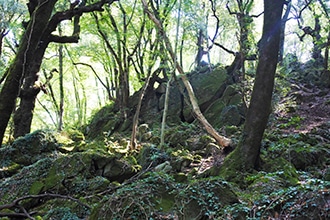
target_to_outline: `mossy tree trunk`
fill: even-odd
[[[82,14],[94,11],[103,11],[103,5],[115,2],[115,0],[101,0],[85,6],[85,1],[74,8],[71,7],[67,10],[52,14],[57,0],[30,0],[27,4],[30,15],[30,20],[27,24],[26,29],[20,41],[20,46],[14,60],[10,66],[5,72],[6,78],[0,93],[0,143],[2,143],[6,128],[11,115],[15,108],[17,96],[21,99],[19,108],[15,115],[14,122],[16,127],[15,132],[16,137],[30,132],[31,123],[32,119],[36,96],[40,91],[41,84],[36,83],[38,79],[38,74],[44,53],[50,42],[61,43],[77,43],[79,39],[80,26],[79,25],[79,19]],[[58,25],[61,21],[73,19],[74,29],[72,36],[59,36],[51,34],[56,30]]]
[[[283,8],[284,0],[264,0],[264,18],[263,33],[260,46],[259,62],[258,63],[255,81],[246,120],[241,139],[237,147],[226,159],[219,173],[228,179],[236,178],[238,172],[243,172],[252,170],[258,168],[260,159],[259,155],[260,151],[262,138],[266,127],[271,109],[271,104],[275,73],[277,65],[280,39],[281,17]]]

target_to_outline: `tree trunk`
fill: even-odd
[[[48,46],[49,42],[42,40],[43,44],[39,43],[37,50],[26,55],[34,57],[29,63],[29,68],[27,68],[24,79],[22,87],[19,93],[20,102],[19,107],[15,112],[14,117],[14,138],[22,136],[30,132],[34,109],[35,107],[35,101],[37,96],[42,89],[43,85],[39,80],[39,76],[38,72],[40,68],[45,51]]]
[[[166,85],[165,99],[164,102],[164,108],[162,117],[161,130],[161,135],[160,140],[161,138],[160,145],[161,149],[163,149],[165,145],[165,130],[166,120],[168,108],[169,98],[170,90],[170,86],[173,78],[171,76]]]
[[[322,65],[323,61],[324,62],[322,54],[322,45],[320,44],[321,36],[320,34],[321,30],[320,19],[317,17],[315,17],[315,25],[314,30],[312,34],[313,40],[313,45],[312,58],[315,59],[316,63]]]
[[[197,66],[201,66],[202,64],[202,60],[204,53],[203,42],[204,44],[204,34],[202,29],[200,28],[198,32],[197,43],[197,53],[195,61]]]
[[[19,94],[21,98],[20,107],[15,116],[16,125],[22,127],[16,130],[15,137],[23,134],[28,133],[31,125],[36,96],[40,90],[33,80],[37,79],[37,72],[39,71],[43,55],[49,43],[49,42],[64,43],[77,43],[79,38],[79,17],[84,13],[95,11],[103,11],[102,5],[107,4],[112,4],[115,0],[104,0],[86,5],[84,0],[78,7],[60,12],[56,12],[53,16],[52,14],[55,4],[59,0],[30,0],[27,4],[30,15],[30,20],[20,41],[20,46],[14,60],[5,73],[6,79],[0,93],[0,143],[2,143],[4,135],[8,122],[16,104],[16,100]],[[62,21],[71,19],[74,18],[74,30],[72,36],[57,36],[52,34],[56,29],[57,25]],[[22,84],[23,86],[21,93],[20,91]]]
[[[32,14],[31,21],[22,37],[19,49],[15,58],[11,65],[6,72],[7,76],[0,93],[0,144],[2,142],[7,125],[11,115],[15,107],[16,102],[22,81],[25,75],[31,67],[31,63],[33,56],[33,52],[38,46],[41,39],[41,34],[46,28],[54,6],[57,0],[41,0],[39,6]]]
[[[241,140],[236,149],[226,159],[219,173],[228,179],[235,178],[237,171],[249,171],[258,168],[259,164],[259,157],[262,138],[266,127],[271,109],[271,102],[276,68],[278,60],[280,37],[281,17],[283,8],[284,0],[264,0],[264,18],[263,33],[260,48],[260,52],[255,81],[245,124],[243,131]]]
[[[284,15],[283,16],[281,23],[281,30],[280,41],[279,54],[279,58],[278,62],[281,63],[283,61],[284,51],[285,33],[285,29],[287,20],[291,10],[292,5],[291,1],[292,0],[288,1],[286,10]]]
[[[60,99],[58,115],[58,131],[62,131],[63,129],[63,125],[64,107],[64,88],[63,63],[63,45],[60,45],[59,48],[58,53],[59,51],[59,81],[60,95]],[[61,33],[60,34],[61,36]]]

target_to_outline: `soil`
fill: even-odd
[[[283,121],[288,121],[295,116],[299,116],[301,119],[299,126],[293,125],[283,130],[283,132],[294,133],[309,133],[319,127],[323,124],[330,122],[330,88],[319,88],[316,86],[312,86],[305,84],[295,84],[293,89],[289,96],[295,100],[296,105],[292,111],[286,112],[284,111],[279,113],[279,116],[285,120]],[[287,99],[284,99],[284,103]]]

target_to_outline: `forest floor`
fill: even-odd
[[[315,129],[324,123],[330,121],[330,88],[320,88],[317,86],[313,86],[301,83],[293,85],[292,92],[290,92],[289,97],[295,99],[296,105],[297,105],[292,112],[280,112],[279,115],[280,117],[289,121],[296,116],[300,116],[300,126],[290,126],[286,129],[281,130],[284,132],[293,133],[308,133]],[[289,99],[283,99],[282,103],[287,101]]]
[[[152,136],[141,144],[139,151],[129,152],[128,143],[130,138],[119,132],[111,136],[100,133],[98,139],[86,139],[81,131],[72,129],[60,134],[50,131],[39,130],[15,141],[12,145],[0,148],[0,216],[23,216],[28,218],[33,215],[38,219],[169,219],[177,220],[188,219],[330,219],[330,88],[323,87],[303,81],[281,77],[274,94],[273,110],[268,127],[265,132],[260,155],[263,163],[261,169],[248,174],[237,172],[237,180],[224,181],[221,176],[207,172],[213,167],[220,167],[228,152],[224,153],[197,123],[182,123],[176,126],[168,127],[167,140],[169,144],[162,148],[157,147],[158,129],[145,131]],[[224,126],[219,130],[237,144],[240,138],[242,126]],[[113,117],[104,117],[104,111],[99,119],[108,121]]]
[[[305,83],[292,81],[291,91],[279,101],[279,105],[287,106],[285,109],[273,112],[276,116],[269,129],[271,129],[279,125],[282,135],[305,134],[311,133],[312,131],[320,128],[323,124],[330,123],[330,88],[322,88],[316,85],[309,85]],[[196,167],[200,173],[201,173],[215,165],[221,165],[226,156],[223,154],[215,154],[202,158],[201,163],[196,164],[192,164],[192,167]],[[323,140],[323,142],[330,142],[330,140]],[[330,135],[330,131],[328,128],[328,132]]]

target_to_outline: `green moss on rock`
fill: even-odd
[[[44,183],[40,181],[35,181],[37,182],[34,182],[30,188],[29,193],[29,194],[34,195],[36,195],[40,193],[44,187]]]

